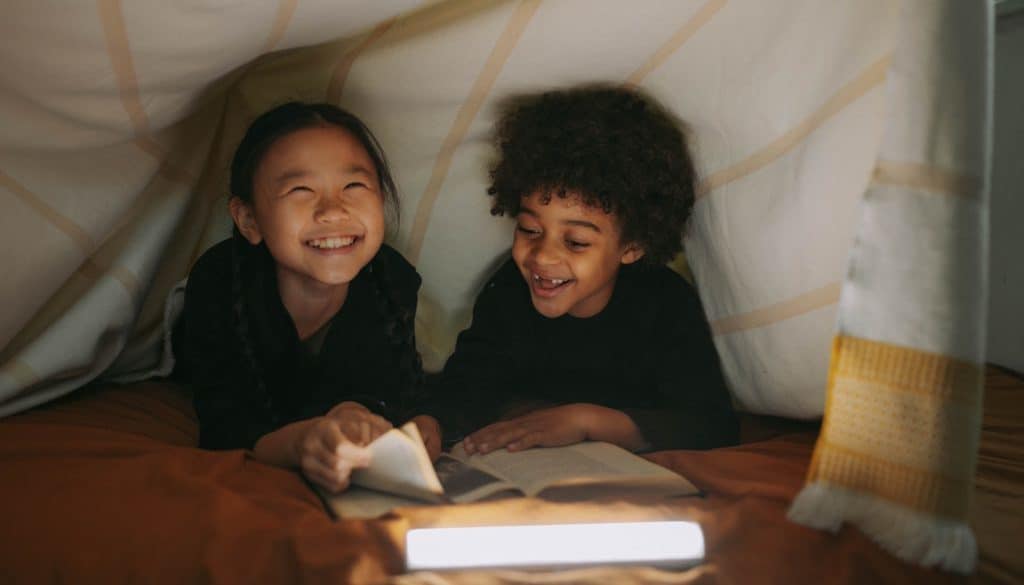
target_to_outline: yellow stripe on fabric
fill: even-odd
[[[158,161],[159,165],[157,172],[169,181],[189,185],[193,185],[198,181],[198,177],[188,169],[170,160],[169,155],[163,147],[148,136],[139,136],[133,142],[138,148]]]
[[[20,184],[4,172],[0,170],[0,186],[6,189],[55,227],[64,233],[87,255],[91,253],[95,246],[95,242],[85,229],[50,206],[35,194]]]
[[[831,366],[837,375],[844,378],[882,385],[898,390],[936,397],[962,403],[973,404],[977,399],[977,388],[981,383],[982,372],[980,367],[972,363],[936,354],[849,336],[842,336],[844,351],[834,354]]]
[[[88,281],[94,281],[100,278],[104,272],[105,268],[101,266],[92,258],[86,258],[75,272],[73,275],[76,275]]]
[[[138,300],[141,289],[138,277],[127,267],[116,264],[110,266],[94,258],[86,258],[82,263],[69,277],[35,313],[29,320],[23,323],[15,335],[0,352],[0,363],[19,352],[54,323],[101,278],[108,276],[121,284],[134,301]]]
[[[333,104],[339,104],[347,77],[356,59],[365,52],[367,48],[383,36],[396,22],[398,18],[391,18],[379,24],[360,42],[350,50],[345,52],[334,68],[326,93],[326,102]]]
[[[871,493],[890,501],[918,511],[936,515],[955,520],[966,520],[973,486],[972,480],[956,479],[898,464],[826,442],[817,444],[816,451],[822,451],[808,481],[823,482],[842,487],[852,491]]]
[[[951,443],[951,437],[969,436],[977,422],[972,405],[954,402],[936,393],[930,394],[907,392],[900,388],[837,375],[832,391],[836,397],[832,405],[831,415],[844,424],[830,428],[828,441],[862,453],[883,454],[888,461],[936,473],[968,467],[972,455],[961,444]]]
[[[670,37],[649,59],[627,78],[626,85],[638,86],[649,74],[659,67],[676,51],[681,47],[699,30],[726,4],[728,0],[710,0],[687,22]]]
[[[122,265],[115,265],[110,268],[110,275],[122,285],[133,299],[137,299],[140,291],[140,284],[137,276],[129,269]]]
[[[127,29],[120,0],[97,0],[97,6],[101,23],[104,31],[106,43],[113,70],[118,83],[122,104],[132,123],[136,135],[145,135],[149,133],[149,123],[138,92],[138,82],[128,40]]]
[[[981,190],[981,180],[973,176],[923,164],[881,160],[877,163],[873,176],[873,182],[879,184],[903,187],[915,190],[971,198],[979,197]]]
[[[883,84],[891,61],[891,56],[887,55],[873,63],[831,97],[816,111],[806,118],[802,122],[768,145],[752,155],[728,168],[713,173],[699,185],[697,192],[698,198],[715,189],[752,173],[784,155],[832,117],[873,89]]]
[[[494,84],[499,74],[540,4],[540,0],[525,0],[519,3],[487,59],[470,92],[468,97],[461,107],[451,128],[443,143],[434,165],[429,182],[417,205],[417,209],[411,228],[408,250],[410,263],[416,264],[421,253],[424,240],[434,206],[453,159],[456,148],[460,144]]]
[[[792,298],[758,309],[748,312],[714,320],[709,323],[713,335],[724,335],[740,331],[766,326],[817,310],[838,303],[842,283],[835,282]]]
[[[167,154],[162,147],[150,138],[150,125],[139,95],[139,86],[120,0],[97,0],[97,6],[113,71],[117,80],[121,102],[131,121],[136,138],[134,142],[142,151],[152,156],[160,163],[159,172],[171,181],[192,184],[197,178],[189,171],[167,160]]]
[[[959,520],[965,520],[970,499],[980,426],[982,369],[978,364],[912,348],[838,334],[833,341],[832,358],[829,373],[824,421],[808,474],[808,482],[822,482],[872,494],[913,509]]]
[[[454,1],[450,0],[430,3],[407,14],[399,15],[396,20],[401,25],[393,27],[388,36],[388,44],[392,46],[400,44],[410,39],[423,38],[432,35],[444,35],[447,27],[468,22],[477,15],[485,12],[503,9],[503,3],[492,0],[462,0]]]
[[[264,45],[263,52],[269,52],[274,50],[285,34],[290,24],[297,6],[299,0],[281,0],[276,17],[266,44]]]

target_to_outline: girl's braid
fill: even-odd
[[[399,301],[395,291],[388,279],[381,255],[379,253],[371,262],[368,268],[376,288],[375,298],[379,312],[384,318],[387,338],[398,361],[401,390],[400,398],[401,402],[396,414],[407,414],[422,397],[424,378],[421,359],[415,345],[415,324],[413,311],[404,308]]]
[[[248,310],[243,289],[243,277],[248,269],[246,257],[249,253],[245,248],[250,245],[236,230],[232,237],[233,242],[232,251],[232,293],[234,300],[233,307],[236,329],[244,357],[250,369],[256,388],[252,396],[254,401],[269,417],[276,424],[279,418],[274,407],[273,397],[268,390],[261,365],[256,358],[249,332]]]

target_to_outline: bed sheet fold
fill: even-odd
[[[95,387],[0,422],[0,494],[5,520],[0,526],[0,582],[113,582],[120,581],[237,583],[324,582],[347,583],[591,583],[890,582],[1021,582],[1024,563],[1013,546],[1024,517],[1024,379],[990,367],[986,377],[986,413],[971,520],[982,552],[978,570],[970,579],[910,565],[889,556],[857,530],[847,527],[834,536],[786,521],[786,506],[802,486],[816,438],[816,425],[761,417],[746,417],[743,422],[744,445],[717,450],[660,452],[647,457],[686,476],[707,495],[644,507],[627,501],[566,504],[525,500],[403,510],[378,521],[330,520],[319,501],[297,473],[261,464],[242,451],[206,452],[195,448],[197,432],[188,392],[165,381]],[[555,574],[496,571],[449,574],[402,574],[402,538],[409,527],[477,523],[508,517],[556,518],[565,521],[598,519],[602,514],[634,518],[691,518],[702,523],[709,556],[703,565],[678,573],[645,568],[587,568]]]

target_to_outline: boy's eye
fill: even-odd
[[[570,239],[566,240],[566,244],[570,249],[575,250],[581,250],[587,248],[592,244],[589,243]]]

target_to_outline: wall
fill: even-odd
[[[988,341],[988,360],[1024,373],[1024,9],[998,17],[996,28],[996,40],[993,180],[991,198],[990,294]]]

